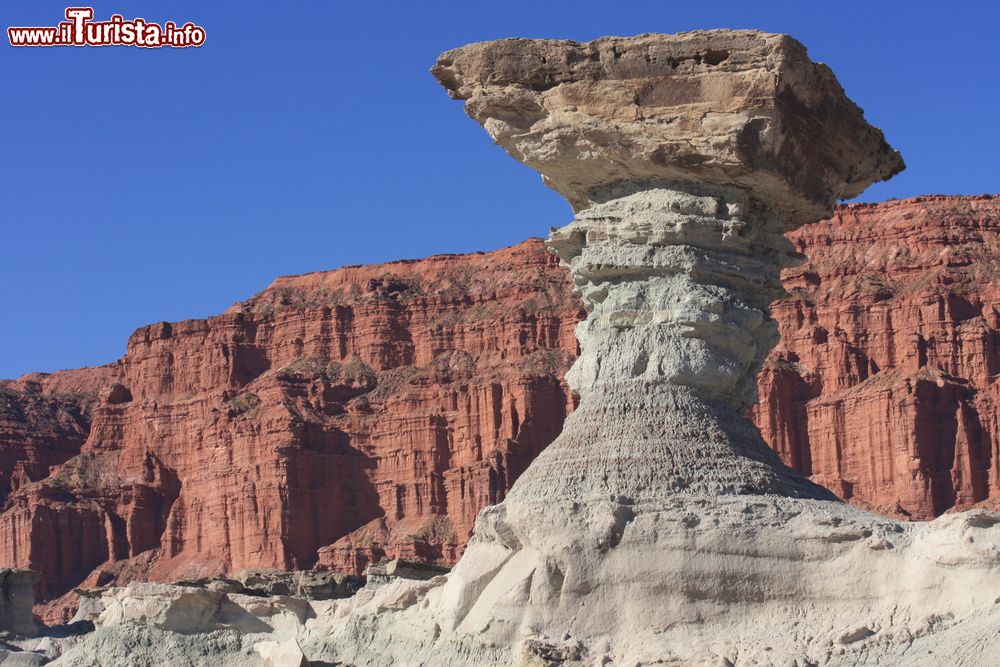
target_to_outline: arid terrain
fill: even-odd
[[[489,252],[437,256],[278,278],[266,290],[209,319],[153,323],[131,334],[125,355],[110,365],[0,381],[0,624],[12,638],[0,658],[61,664],[403,665],[730,665],[979,664],[996,650],[1000,589],[1000,387],[1000,196],[927,196],[879,203],[837,204],[904,170],[903,158],[848,97],[834,75],[791,37],[755,31],[719,30],[577,41],[513,39],[476,43],[441,54],[431,71],[443,88],[511,157],[537,170],[574,210],[548,237]]]
[[[76,586],[149,578],[163,581],[256,568],[325,568],[360,575],[369,563],[391,556],[454,564],[468,539],[477,511],[500,500],[529,462],[557,435],[574,402],[562,378],[578,352],[572,329],[585,314],[565,271],[537,239],[512,248],[467,256],[444,256],[277,279],[267,290],[209,320],[154,324],[133,334],[125,358],[107,367],[28,376],[1,385],[4,514],[0,515],[2,565],[34,569],[43,575],[39,611],[54,621],[72,614],[74,598],[46,606]],[[771,306],[782,335],[758,379],[760,401],[752,418],[783,461],[852,503],[891,516],[924,520],[1000,497],[997,373],[1000,362],[1000,294],[993,279],[1000,260],[1000,196],[931,197],[840,207],[833,218],[791,232],[788,239],[810,260],[781,274],[790,296]]]

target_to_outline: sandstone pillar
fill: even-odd
[[[567,379],[581,398],[579,410],[566,421],[562,435],[537,459],[512,490],[507,504],[620,497],[624,503],[661,500],[671,494],[764,494],[831,499],[832,495],[781,465],[744,415],[756,399],[755,380],[763,359],[777,341],[777,329],[768,314],[769,303],[783,294],[778,271],[797,259],[782,232],[829,215],[837,199],[855,196],[871,183],[900,171],[903,162],[846,96],[827,67],[810,62],[802,45],[789,37],[751,32],[709,31],[681,35],[605,38],[589,43],[518,39],[470,45],[442,55],[432,73],[510,155],[534,168],[578,210],[573,223],[550,234],[549,245],[569,268],[591,314],[577,329],[582,354]]]

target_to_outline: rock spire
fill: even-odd
[[[902,170],[902,160],[845,94],[828,67],[810,61],[803,46],[790,37],[747,31],[706,31],[673,36],[608,37],[589,42],[511,39],[471,45],[444,53],[431,72],[512,157],[540,171],[545,181],[568,199],[578,214],[570,224],[552,232],[548,244],[568,267],[591,315],[576,329],[582,354],[567,378],[582,401],[560,436],[514,487],[508,503],[624,497],[629,502],[660,499],[671,493],[773,494],[831,499],[831,495],[780,464],[744,415],[756,399],[755,379],[765,356],[778,340],[777,327],[768,314],[769,303],[784,294],[778,272],[799,257],[781,233],[829,215],[838,198],[855,196],[872,183]]]

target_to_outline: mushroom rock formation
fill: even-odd
[[[854,197],[874,181],[890,177],[903,168],[902,160],[845,94],[828,68],[811,62],[801,44],[786,36],[744,31],[709,31],[666,37],[605,38],[588,43],[514,39],[472,45],[443,54],[431,72],[511,156],[539,170],[548,184],[566,197],[578,212],[572,224],[551,233],[548,245],[568,268],[591,316],[577,329],[582,355],[566,378],[581,400],[579,414],[566,422],[562,435],[519,484],[510,504],[622,497],[626,504],[661,500],[666,493],[769,494],[832,499],[830,494],[780,465],[744,415],[757,399],[755,379],[766,354],[778,341],[777,327],[768,314],[769,304],[784,293],[778,272],[799,258],[782,233],[830,215],[838,198]]]
[[[831,499],[830,495],[779,464],[743,414],[756,399],[754,380],[765,355],[777,341],[777,328],[767,314],[768,304],[783,292],[778,272],[797,257],[780,233],[828,215],[838,197],[855,195],[872,182],[902,169],[901,159],[846,97],[828,69],[810,62],[803,47],[788,37],[748,32],[704,32],[672,37],[607,38],[586,44],[518,39],[472,45],[443,54],[432,71],[455,98],[466,100],[466,110],[514,157],[533,167],[579,211],[571,224],[552,233],[549,243],[569,269],[591,315],[578,329],[582,355],[567,378],[581,400],[578,414],[566,422],[562,435],[516,487],[507,509],[563,501],[611,502],[613,515],[630,516],[637,503],[657,502],[672,494],[774,494]]]

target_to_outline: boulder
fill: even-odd
[[[0,630],[16,636],[29,637],[36,635],[39,629],[33,615],[34,595],[34,588],[39,579],[38,574],[32,571],[11,569],[0,569]]]

